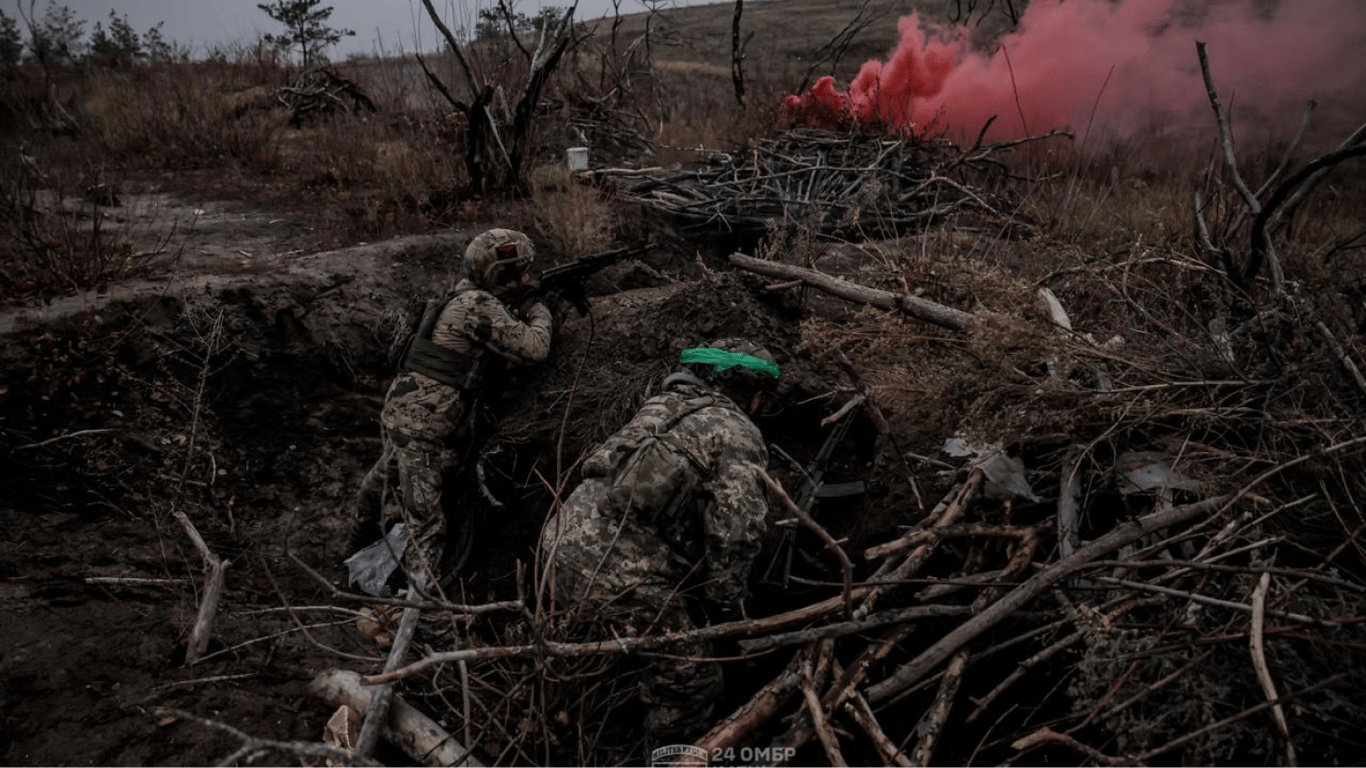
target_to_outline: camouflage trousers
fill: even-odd
[[[383,450],[381,456],[364,477],[356,498],[353,530],[372,530],[376,522],[384,529],[384,500],[397,489],[400,496],[399,510],[409,539],[400,562],[410,583],[424,589],[439,582],[442,576],[441,567],[446,548],[447,526],[442,494],[443,475],[447,468],[456,464],[459,458],[440,441],[412,436],[383,428]]]
[[[639,694],[646,706],[644,726],[650,741],[656,744],[685,743],[710,727],[714,703],[724,690],[722,669],[717,662],[699,660],[712,655],[711,643],[698,642],[669,648],[668,654],[646,659],[641,675]],[[685,607],[684,600],[671,586],[638,585],[623,591],[607,586],[614,580],[609,576],[602,578],[609,565],[596,574],[591,585],[586,575],[570,569],[556,572],[556,584],[560,606],[571,607],[581,600],[584,615],[591,615],[607,623],[609,631],[624,636],[656,635],[694,630],[696,626]]]

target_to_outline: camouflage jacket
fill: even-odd
[[[456,286],[456,295],[442,310],[432,333],[432,342],[485,364],[504,360],[517,366],[544,362],[550,353],[552,316],[542,304],[533,305],[525,322],[518,320],[496,296],[463,280]],[[381,419],[384,428],[412,436],[439,440],[459,432],[463,427],[471,398],[460,390],[417,372],[403,371],[396,376],[388,391]]]
[[[767,493],[756,469],[767,465],[767,451],[761,432],[734,402],[688,374],[675,374],[666,381],[663,392],[649,399],[625,427],[598,447],[583,463],[584,480],[565,503],[558,520],[552,519],[545,528],[543,550],[554,553],[556,564],[581,580],[592,574],[594,594],[610,595],[634,588],[677,589],[705,581],[705,597],[720,605],[735,606],[744,598],[750,569],[758,552],[767,512]]]

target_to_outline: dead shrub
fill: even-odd
[[[155,168],[208,168],[237,165],[270,172],[276,166],[275,135],[283,126],[283,113],[263,107],[270,103],[268,96],[253,90],[245,102],[231,69],[207,63],[145,67],[126,72],[99,72],[92,76],[82,107],[87,135],[85,153],[101,162],[116,162],[124,166]]]
[[[38,297],[49,298],[66,295],[114,281],[161,272],[176,262],[185,246],[185,237],[147,236],[130,217],[110,216],[104,204],[116,202],[117,188],[111,184],[102,189],[103,200],[70,192],[85,188],[69,172],[55,166],[46,153],[32,156],[19,152],[8,153],[0,167],[0,259],[0,302],[10,303]]]

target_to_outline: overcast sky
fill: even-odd
[[[95,21],[106,21],[111,10],[128,21],[139,34],[162,20],[165,38],[189,45],[197,56],[215,44],[249,43],[263,33],[283,30],[256,6],[263,0],[56,0],[67,5],[88,22],[84,30],[88,36]],[[334,8],[329,26],[354,30],[355,34],[328,51],[331,58],[341,59],[352,53],[369,54],[376,51],[380,42],[392,53],[400,46],[405,50],[437,48],[438,35],[419,0],[323,0]],[[490,6],[493,0],[437,0],[434,4],[443,11],[446,23],[454,28],[471,23],[478,9]],[[611,0],[580,0],[578,19],[598,18],[611,11]],[[543,4],[566,6],[569,0],[520,0],[516,9],[533,16]],[[639,0],[623,0],[623,13],[646,10]],[[0,6],[9,16],[15,16],[14,0],[0,0]],[[673,0],[678,5],[699,4],[709,0]],[[49,0],[38,0],[39,13]],[[28,0],[22,0],[26,11]]]

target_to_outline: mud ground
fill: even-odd
[[[387,321],[408,296],[449,285],[464,241],[493,222],[471,222],[460,230],[341,250],[301,212],[262,206],[240,189],[210,200],[183,181],[147,184],[103,216],[152,243],[169,239],[181,252],[172,276],[107,286],[76,297],[0,311],[0,606],[6,619],[0,638],[0,760],[6,764],[184,765],[217,763],[240,745],[236,738],[158,711],[183,710],[267,739],[319,741],[330,710],[303,692],[313,675],[334,665],[377,672],[384,654],[356,631],[355,613],[289,559],[291,553],[339,585],[350,496],[379,449],[377,419],[389,373],[384,361]],[[724,269],[720,258],[664,248],[640,262],[618,265],[593,281],[594,311],[587,318],[565,312],[552,359],[539,371],[515,375],[484,408],[499,433],[489,452],[490,486],[506,508],[477,510],[477,545],[458,588],[470,603],[514,596],[516,564],[528,562],[550,498],[537,478],[562,477],[581,453],[626,420],[682,348],[713,337],[746,335],[771,345],[785,369],[784,399],[762,423],[799,463],[820,448],[818,421],[838,398],[836,378],[801,357],[796,298]],[[209,656],[190,667],[182,664],[203,581],[201,559],[171,515],[185,511],[217,554],[232,562]],[[838,526],[837,534],[869,535],[890,525],[884,513],[906,491],[881,487],[874,502]],[[875,463],[867,424],[859,424],[830,481],[863,478]],[[293,762],[293,756],[271,752],[265,762]]]

